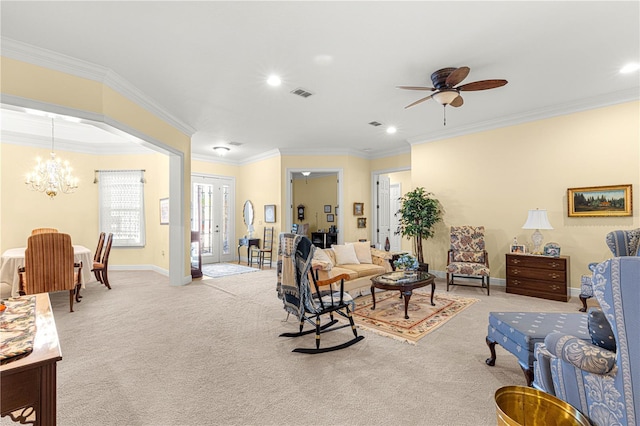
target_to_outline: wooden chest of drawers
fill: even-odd
[[[506,292],[511,293],[567,302],[570,298],[569,256],[562,256],[557,258],[542,256],[511,254],[506,254]]]

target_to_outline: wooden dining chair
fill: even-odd
[[[250,259],[250,264],[254,258],[257,258],[257,262],[261,270],[265,262],[265,260],[269,260],[269,267],[272,267],[273,238],[274,231],[274,227],[264,227],[263,244],[263,248],[253,247],[251,248]]]
[[[58,229],[54,228],[50,228],[44,227],[46,228],[36,228],[31,231],[31,235],[34,235],[44,233],[57,233],[59,232]]]
[[[106,239],[106,242],[102,256],[102,259],[98,262],[94,261],[92,269],[98,281],[105,285],[108,289],[112,289],[111,288],[108,278],[108,261],[112,245],[113,233],[109,233]]]
[[[101,257],[105,242],[106,233],[104,232],[100,232],[99,237],[98,243],[95,251],[93,261],[93,265],[100,263]],[[96,280],[100,281],[100,279],[99,272],[94,270],[92,266],[92,271],[93,271],[96,278]]]
[[[18,268],[19,278],[19,295],[25,295],[54,292],[68,290],[69,294],[70,312],[73,312],[74,294],[76,297],[75,301],[80,302],[79,295],[81,284],[81,275],[82,263],[75,263],[74,256],[74,249],[69,235],[62,233],[49,233],[32,234],[28,239],[24,264]]]

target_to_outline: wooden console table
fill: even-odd
[[[57,396],[56,390],[57,376],[57,362],[62,359],[57,332],[48,293],[36,294],[36,320],[37,326],[33,352],[23,358],[12,361],[0,366],[0,416],[7,416],[24,425],[25,421],[33,421],[35,416],[35,425],[55,425]]]
[[[553,257],[521,254],[506,254],[506,292],[547,299],[567,302],[570,297],[569,260],[568,256]]]
[[[260,240],[259,238],[240,238],[238,244],[238,249],[237,247],[238,255],[238,264],[240,264],[240,249],[242,246],[246,246],[247,248],[248,261],[250,256],[249,257],[250,251],[252,246],[259,248]]]

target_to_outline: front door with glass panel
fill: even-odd
[[[200,250],[203,264],[211,263],[228,262],[233,260],[232,239],[233,220],[232,211],[234,195],[232,178],[197,176],[193,175],[192,180],[192,194],[191,229],[200,233]]]

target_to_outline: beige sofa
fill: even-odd
[[[317,272],[318,279],[325,280],[343,274],[349,275],[350,279],[344,283],[345,289],[352,297],[370,293],[371,277],[392,271],[391,261],[392,255],[387,252],[370,247],[370,242],[359,242],[357,243],[347,243],[343,245],[335,245],[331,248],[323,249],[317,248],[311,265]],[[351,250],[355,253],[355,257],[351,254]]]

